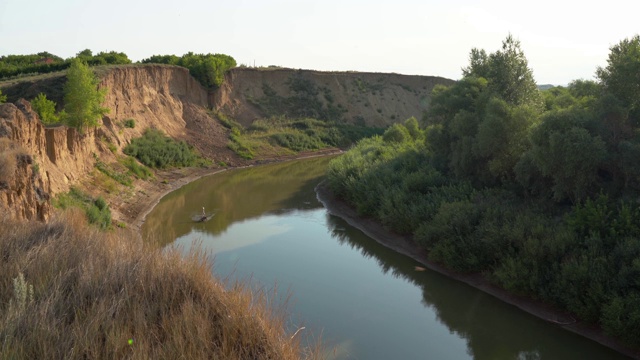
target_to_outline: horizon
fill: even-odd
[[[544,0],[526,8],[515,7],[504,1],[492,0],[480,6],[469,0],[452,3],[438,0],[428,4],[412,0],[403,0],[390,5],[378,0],[366,2],[361,0],[343,1],[330,0],[322,5],[289,0],[254,1],[248,0],[231,3],[184,0],[179,6],[166,0],[129,2],[117,0],[107,7],[97,2],[83,3],[71,0],[56,3],[39,0],[27,3],[16,0],[6,0],[0,7],[0,56],[30,54],[46,51],[63,58],[73,57],[82,50],[124,52],[134,62],[156,55],[195,53],[220,53],[232,56],[239,65],[262,67],[274,66],[321,71],[394,73],[408,75],[438,76],[456,80],[460,79],[472,48],[479,48],[491,53],[499,49],[503,40],[510,34],[519,40],[537,84],[566,85],[574,79],[595,79],[596,68],[606,66],[610,47],[639,33],[634,17],[640,10],[640,3],[630,4],[614,0],[605,8],[565,4]]]

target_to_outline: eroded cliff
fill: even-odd
[[[220,89],[211,95],[211,105],[226,113],[244,125],[250,125],[255,119],[271,116],[263,104],[269,101],[286,100],[298,96],[309,97],[326,107],[331,106],[341,113],[339,116],[341,120],[349,123],[383,127],[403,121],[412,116],[420,119],[424,111],[428,109],[431,91],[437,84],[450,85],[455,81],[446,78],[431,76],[414,76],[395,74],[348,72],[324,72],[304,70],[236,68],[228,72]]]

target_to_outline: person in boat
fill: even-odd
[[[200,221],[202,222],[206,220],[207,218],[206,214],[205,209],[206,208],[202,207],[202,215]]]

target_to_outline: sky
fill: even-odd
[[[598,66],[606,67],[610,47],[640,32],[640,1],[634,0],[597,2],[556,0],[521,1],[419,0],[326,0],[322,1],[290,0],[102,0],[0,0],[0,56],[11,54],[31,54],[46,51],[68,59],[83,50],[124,52],[135,62],[155,54],[220,53],[231,55],[239,64],[262,66],[274,65],[299,69],[344,71],[390,72],[413,75],[430,75],[459,79],[472,48],[485,49],[489,54],[499,49],[503,40],[510,34],[519,40],[538,84],[565,85],[576,79],[593,79]]]

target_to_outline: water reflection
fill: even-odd
[[[450,279],[433,271],[416,271],[415,266],[420,264],[405,256],[397,253],[376,242],[338,217],[327,215],[327,224],[333,237],[341,244],[357,250],[365,257],[375,259],[383,272],[408,281],[421,288],[423,304],[436,312],[437,320],[448,327],[450,331],[467,340],[467,353],[475,359],[602,359],[627,358],[620,354],[523,312],[467,285]]]
[[[324,337],[340,359],[356,357],[371,359],[473,358],[478,359],[616,359],[622,356],[604,347],[542,321],[464,284],[430,271],[415,272],[416,262],[379,244],[337,217],[327,215],[315,197],[314,187],[321,180],[329,159],[319,158],[226,172],[197,181],[165,197],[148,217],[143,230],[146,235],[155,234],[160,245],[175,243],[186,247],[201,238],[203,247],[216,255],[215,266],[223,277],[234,272],[239,278],[251,277],[268,287],[275,281],[285,287],[292,286],[297,301],[293,308],[303,320],[328,330]],[[218,213],[208,223],[192,223],[189,217],[200,212],[202,206]]]
[[[191,183],[167,195],[153,210],[143,225],[143,236],[150,238],[160,246],[164,246],[189,233],[194,229],[205,234],[217,235],[227,230],[230,224],[244,221],[267,214],[284,214],[296,210],[305,210],[321,208],[321,204],[314,198],[310,200],[306,197],[313,189],[323,175],[330,157],[322,157],[229,171],[206,177]],[[204,223],[194,223],[191,219],[202,212],[202,206],[209,212],[215,212],[214,218]]]

